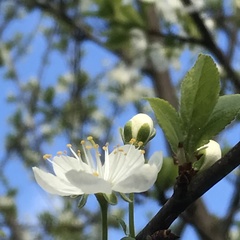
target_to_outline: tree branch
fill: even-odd
[[[151,235],[157,231],[161,230],[168,229],[175,219],[188,207],[197,199],[200,197],[218,182],[222,179],[240,164],[240,142],[232,148],[227,154],[208,169],[195,175],[192,179],[187,187],[183,190],[178,181],[173,195],[163,207],[159,211],[153,218],[136,237],[137,240],[145,240],[147,236]]]
[[[159,38],[159,39],[162,38],[166,40],[173,40],[175,42],[186,43],[190,44],[194,44],[202,46],[206,47],[205,46],[205,42],[204,40],[192,37],[185,37],[180,35],[169,33],[162,33],[164,32],[149,30],[151,31],[147,31],[148,35],[152,37]]]
[[[218,60],[221,65],[222,63],[222,65],[230,78],[231,78],[233,83],[238,91],[239,93],[240,89],[240,83],[239,78],[231,66],[229,61],[223,53],[221,49],[218,47],[209,31],[206,27],[199,14],[197,11],[192,11],[189,15],[191,16],[195,24],[202,36],[202,40],[203,38],[205,42],[205,47],[212,53],[213,53]],[[191,6],[192,4],[191,0],[181,0],[183,4],[187,7]]]

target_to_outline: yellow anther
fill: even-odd
[[[50,154],[45,154],[44,156],[43,154],[43,159],[46,159],[44,160],[51,158],[53,156]]]
[[[144,154],[145,154],[145,150],[141,150],[141,153]]]
[[[99,176],[99,175],[95,170],[93,173],[94,176]]]
[[[58,151],[57,154],[58,155],[63,155],[63,152],[62,151]]]
[[[70,144],[65,145],[69,148],[71,148],[73,146]]]
[[[129,142],[130,144],[134,144],[136,141],[136,139],[132,138]]]
[[[82,145],[86,143],[85,142],[84,140],[80,140],[82,141],[80,142]]]
[[[105,152],[108,148],[107,146],[103,146],[102,148]]]
[[[92,136],[88,136],[87,139],[88,141],[92,141],[93,139],[93,137]]]
[[[143,146],[143,142],[141,141],[138,142],[138,147],[139,147]]]
[[[80,149],[79,151],[78,149],[77,154],[80,158],[81,154]]]

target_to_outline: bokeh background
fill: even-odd
[[[41,158],[43,154],[66,150],[66,144],[70,142],[78,148],[80,141],[91,134],[101,146],[108,142],[111,149],[122,143],[119,130],[134,114],[141,112],[149,114],[155,121],[153,112],[144,97],[157,97],[164,98],[177,108],[181,81],[186,73],[193,65],[200,53],[209,54],[217,64],[221,79],[221,94],[240,93],[240,37],[239,33],[240,19],[240,0],[198,0],[194,1],[186,0],[70,0],[1,0],[0,5],[0,73],[1,87],[0,102],[1,106],[0,143],[0,239],[24,240],[59,239],[99,239],[100,222],[98,205],[93,195],[83,209],[77,209],[78,199],[62,198],[45,193],[33,179],[32,166],[38,166],[51,171],[51,166]],[[237,169],[206,193],[196,204],[201,205],[207,212],[202,218],[191,213],[181,216],[170,228],[184,240],[205,239],[201,231],[201,222],[206,221],[219,227],[212,227],[212,240],[215,231],[223,225],[227,226],[224,239],[240,239],[239,216],[239,202],[240,178]],[[174,179],[172,166],[167,174],[159,175],[159,183],[146,193],[136,195],[136,227],[139,232],[161,207],[165,200],[171,195],[173,182],[166,178]],[[125,236],[116,218],[126,219],[127,204],[119,199],[119,204],[110,209],[110,239],[120,239]],[[215,139],[220,143],[224,153],[238,142],[240,137],[239,118]],[[166,161],[171,162],[171,154],[161,129],[156,125],[157,135],[147,146],[146,156],[148,157],[155,151],[163,151]]]

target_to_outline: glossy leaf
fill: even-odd
[[[171,104],[164,100],[159,98],[147,98],[156,116],[158,123],[164,132],[165,135],[171,147],[173,152],[176,153],[178,147],[179,141],[180,143],[183,139],[183,135],[181,127],[181,121],[177,112],[173,106]]]
[[[181,88],[180,113],[181,118],[183,123],[183,128],[186,133],[187,137],[184,145],[187,151],[191,151],[194,144],[192,137],[196,135],[203,126],[208,120],[216,104],[219,97],[220,86],[219,79],[219,74],[216,65],[211,57],[204,55],[200,55],[196,63],[192,69],[188,72],[182,83]]]
[[[235,119],[237,115],[240,111],[240,94],[235,94],[231,95],[227,95],[219,97],[219,99],[208,121],[196,137],[197,146],[195,147],[198,147],[204,144],[208,140],[212,138],[218,134],[220,132]]]

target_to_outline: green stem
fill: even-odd
[[[102,194],[95,194],[96,197],[99,203],[101,209],[102,223],[102,240],[107,240],[108,238],[108,203]]]
[[[130,193],[129,196],[129,198],[132,202],[129,203],[129,229],[130,237],[135,238],[135,234],[134,219],[134,193]]]

